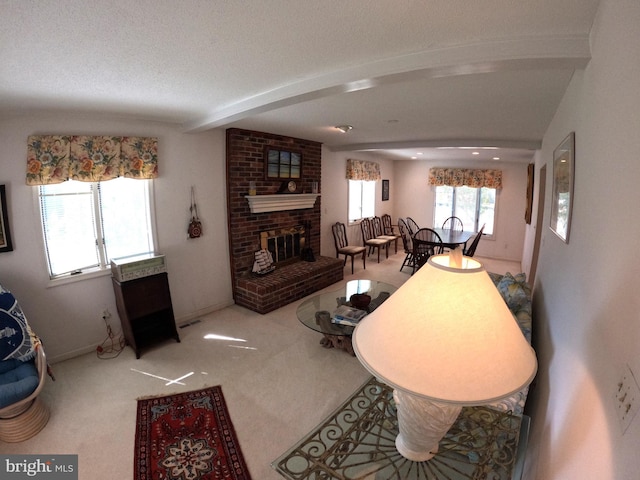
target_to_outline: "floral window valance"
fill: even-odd
[[[158,177],[157,158],[157,137],[86,136],[43,135],[28,137],[27,171],[26,180],[27,185],[40,185],[60,183],[70,179],[88,182],[107,181],[121,176],[138,179],[150,179]]]
[[[350,180],[355,180],[376,181],[381,179],[380,168],[379,164],[375,162],[371,162],[352,159],[347,159],[346,178]]]
[[[502,170],[480,169],[442,168],[436,167],[429,170],[429,185],[440,186],[451,186],[455,187],[464,186],[479,188],[483,187],[497,189],[502,189]]]

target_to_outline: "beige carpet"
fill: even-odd
[[[356,359],[342,351],[321,348],[319,334],[301,325],[294,314],[299,301],[263,316],[235,305],[208,315],[200,322],[179,330],[182,343],[170,340],[144,352],[138,361],[128,346],[116,359],[102,360],[90,354],[53,365],[56,382],[48,381],[42,397],[51,408],[51,419],[42,432],[30,440],[16,444],[0,443],[0,453],[41,454],[79,454],[79,478],[97,480],[132,478],[136,408],[136,398],[154,395],[164,395],[216,385],[221,385],[252,478],[263,480],[281,480],[281,476],[270,467],[271,462],[299,440],[340,405],[369,375]],[[370,278],[400,285],[409,278],[410,270],[398,272],[405,254],[399,252],[379,264],[370,256],[365,272],[356,262],[355,274],[351,276],[349,264],[345,269],[345,281]],[[486,261],[487,269],[501,273],[519,270],[519,264]]]

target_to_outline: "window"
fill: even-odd
[[[38,191],[46,255],[50,278],[109,269],[110,259],[155,252],[151,220],[151,180],[121,178],[95,183],[68,181],[58,184],[40,186]]]
[[[348,219],[350,224],[365,218],[371,217],[375,215],[375,181],[349,180],[349,190],[348,197],[349,204]]]
[[[470,231],[478,231],[485,224],[484,234],[492,237],[494,230],[496,203],[496,189],[483,187],[482,188],[441,186],[436,186],[435,191],[434,226],[441,227],[444,221],[451,216],[456,216],[461,219],[465,230]]]

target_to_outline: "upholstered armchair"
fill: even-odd
[[[31,330],[24,314],[14,296],[0,285],[0,441],[9,442],[20,442],[32,437],[42,430],[48,421],[50,413],[48,408],[40,398],[39,394],[44,386],[48,369],[45,352],[40,340]]]

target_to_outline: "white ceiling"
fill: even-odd
[[[469,158],[472,151],[450,147],[502,147],[479,150],[476,158],[499,156],[504,161],[530,161],[575,70],[584,68],[590,59],[589,32],[598,6],[595,0],[111,0],[0,0],[0,118],[38,111],[89,112],[180,124],[186,133],[215,128],[239,127],[319,141],[336,151],[380,150],[390,158],[409,158],[422,151],[421,159]],[[353,124],[353,131],[342,135],[334,125]]]

